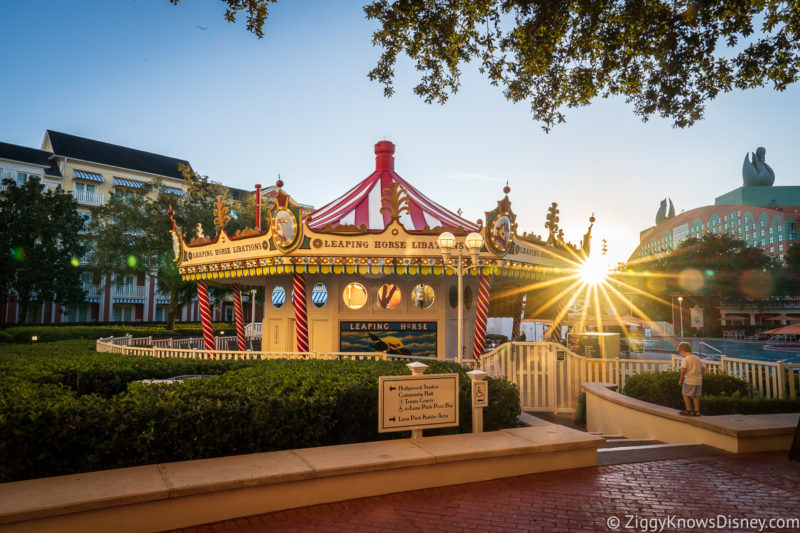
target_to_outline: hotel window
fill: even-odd
[[[777,231],[780,232],[782,231],[782,226],[780,223],[777,227]]]
[[[17,177],[16,179],[17,185],[21,187],[27,181],[31,178],[40,176],[36,176],[38,175],[22,172],[17,172]]]
[[[783,244],[780,244],[779,247],[779,251],[783,251],[784,249],[784,248]]]
[[[132,305],[118,305],[117,303],[114,307],[114,311],[113,313],[115,322],[129,322],[133,320],[134,306]]]
[[[85,184],[76,182],[74,186],[75,191],[91,193],[94,193],[96,190],[96,186],[93,184]]]
[[[779,259],[782,261],[784,261],[784,255],[782,254],[780,254]]]

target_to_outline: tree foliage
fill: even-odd
[[[644,276],[634,278],[634,285],[653,297],[642,304],[649,316],[656,316],[667,319],[672,312],[669,302],[673,302],[673,296],[684,296],[688,299],[684,306],[696,304],[706,308],[705,319],[709,325],[710,313],[713,301],[723,297],[727,300],[761,299],[774,293],[773,273],[775,266],[761,248],[747,246],[745,241],[723,234],[707,233],[698,238],[694,237],[686,238],[673,252],[628,266]]]
[[[236,22],[237,15],[241,12],[247,12],[247,30],[253,33],[259,38],[263,38],[263,27],[268,15],[268,5],[278,0],[222,0],[226,5],[225,20],[232,23]],[[173,5],[177,5],[181,0],[169,0]]]
[[[673,120],[675,127],[689,127],[702,117],[706,103],[725,91],[770,86],[782,92],[800,77],[800,2],[786,0],[566,0],[557,2],[537,0],[373,0],[364,7],[367,18],[381,24],[373,35],[373,42],[383,53],[368,78],[383,84],[386,97],[394,94],[395,65],[399,56],[408,55],[422,76],[414,91],[426,101],[443,103],[460,88],[463,64],[475,61],[492,84],[503,88],[505,97],[514,102],[530,102],[533,119],[539,121],[546,131],[565,120],[564,109],[588,106],[596,97],[623,96],[644,121],[655,115]],[[232,21],[237,11],[249,11],[247,28],[261,38],[269,4],[276,0],[221,0],[229,5],[225,19]]]
[[[662,276],[663,295],[672,295],[676,294],[714,296],[730,298],[745,298],[768,296],[773,291],[769,271],[773,265],[771,260],[762,249],[755,247],[748,247],[745,241],[723,234],[708,233],[698,238],[692,237],[685,240],[672,252],[635,265],[636,269]]]
[[[208,177],[195,174],[189,167],[182,169],[187,183],[186,196],[176,196],[162,192],[161,183],[156,180],[135,191],[116,190],[105,205],[96,210],[90,226],[96,258],[95,266],[98,274],[144,274],[155,271],[160,290],[171,298],[167,319],[167,327],[172,329],[177,313],[178,300],[188,301],[196,292],[196,284],[183,282],[175,264],[170,231],[171,225],[169,210],[173,210],[176,224],[183,229],[186,242],[194,238],[198,223],[202,226],[204,233],[213,236],[214,230],[212,211],[216,196],[223,196],[237,210],[237,205],[230,198],[226,187],[210,181]],[[233,231],[240,222],[234,218],[226,230]]]
[[[0,294],[4,303],[12,291],[18,296],[20,321],[25,322],[30,300],[49,301],[63,303],[78,301],[83,295],[78,267],[80,258],[85,250],[79,235],[85,224],[84,218],[78,213],[75,199],[60,188],[45,191],[38,178],[31,178],[19,187],[14,180],[3,180],[7,187],[4,198],[0,198]]]

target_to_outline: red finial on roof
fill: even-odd
[[[383,170],[394,171],[394,160],[395,146],[392,142],[384,140],[385,141],[379,141],[375,146],[376,162],[376,170]]]
[[[503,189],[503,191],[505,194],[509,194],[511,189],[510,188],[507,181],[506,185]]]
[[[277,181],[276,180],[276,185],[278,188],[282,188],[284,184],[283,180],[279,177]]]

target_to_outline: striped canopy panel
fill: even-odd
[[[376,161],[376,170],[368,177],[342,196],[311,213],[310,229],[321,230],[330,224],[332,228],[341,225],[353,225],[359,228],[363,225],[369,231],[383,231],[391,221],[391,213],[387,210],[382,211],[384,191],[395,181],[402,187],[408,199],[409,212],[402,211],[400,221],[407,231],[421,231],[428,227],[447,226],[453,228],[462,228],[471,232],[478,231],[478,226],[458,216],[426,197],[397,174],[394,170],[394,144],[388,141],[380,141],[375,145]]]

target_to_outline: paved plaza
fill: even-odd
[[[782,452],[689,458],[551,472],[490,481],[386,495],[265,514],[180,530],[186,532],[366,532],[375,533],[431,531],[461,532],[542,531],[800,531],[799,525],[779,529],[781,521],[769,523],[770,519],[800,519],[800,463],[790,462]],[[709,522],[703,526],[700,520],[716,519],[718,528]],[[742,520],[752,521],[745,524],[733,522]]]

